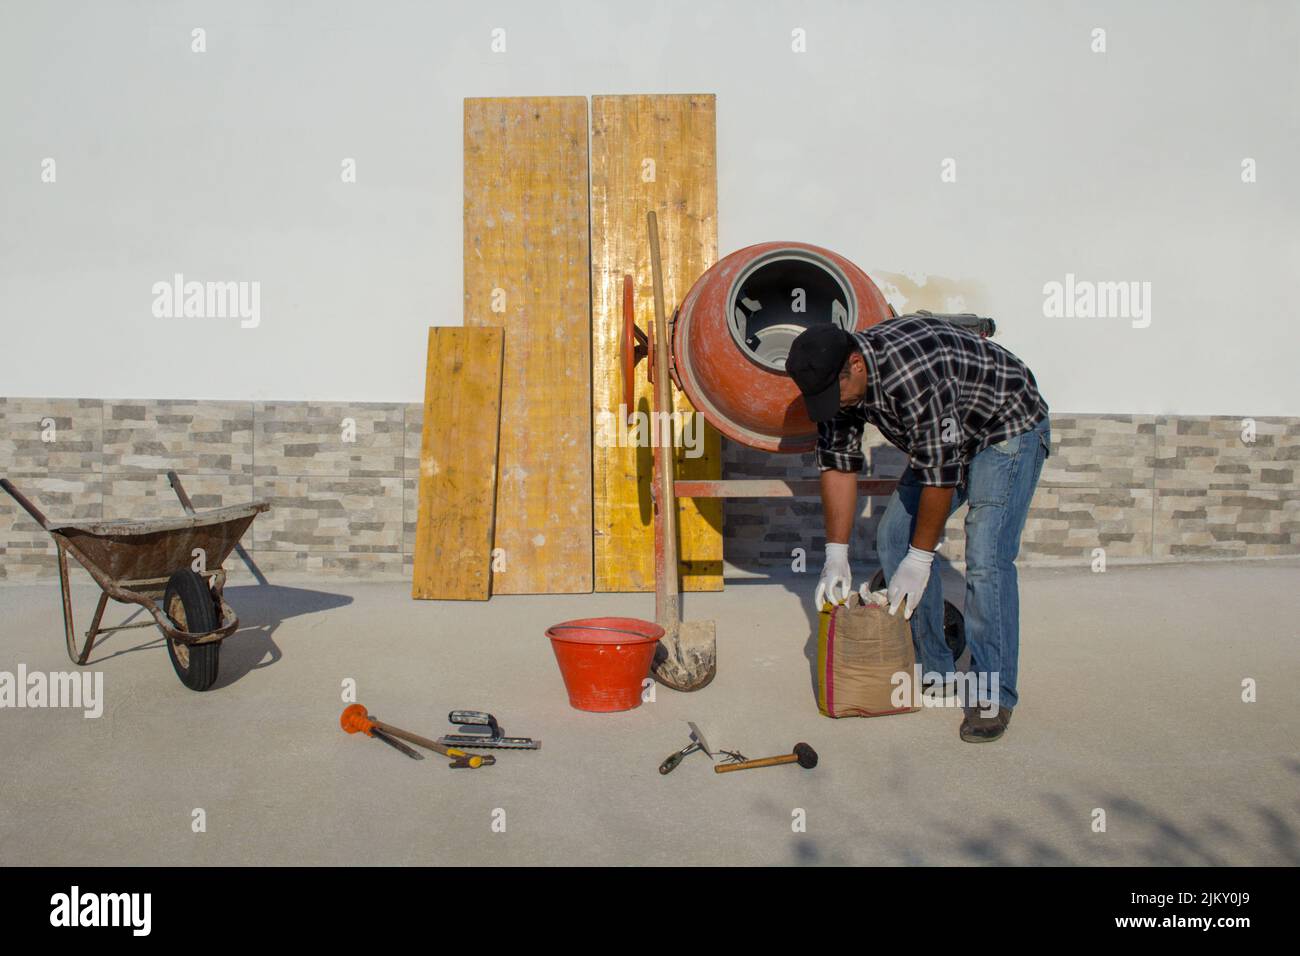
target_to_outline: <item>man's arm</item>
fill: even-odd
[[[813,603],[819,612],[825,599],[833,603],[847,600],[852,586],[852,575],[848,557],[848,547],[856,509],[857,479],[865,461],[861,448],[861,423],[842,412],[834,421],[818,423],[819,436],[815,455],[820,472],[820,482],[824,520],[827,534],[826,557]]]
[[[849,544],[856,509],[858,473],[828,469],[820,473],[820,486],[827,539],[830,543]]]
[[[904,616],[909,619],[919,605],[928,583],[934,558],[934,553],[948,515],[953,493],[952,487],[922,486],[917,509],[916,526],[908,552],[888,579],[888,594],[890,614],[896,614],[899,607],[906,603]]]
[[[954,489],[950,487],[924,486],[921,491],[915,528],[911,542],[912,546],[924,551],[934,551],[940,540],[950,512]],[[823,475],[823,498],[826,498],[825,483],[825,475]]]
[[[863,423],[860,419],[842,411],[833,421],[818,423],[818,438],[815,457],[820,473],[820,483],[824,520],[828,542],[847,545],[850,539],[856,510],[857,480],[866,461],[861,449]]]

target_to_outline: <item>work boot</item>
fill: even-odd
[[[966,742],[977,743],[994,741],[1002,737],[1009,724],[1012,712],[1009,708],[999,707],[997,714],[990,717],[982,713],[988,709],[982,706],[977,708],[965,708],[965,717],[959,729],[960,738]]]

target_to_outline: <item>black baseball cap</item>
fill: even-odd
[[[786,364],[786,371],[796,383],[802,393],[809,417],[814,423],[833,419],[840,409],[839,374],[854,347],[853,337],[849,333],[833,324],[817,324],[808,328],[798,335],[791,345]]]

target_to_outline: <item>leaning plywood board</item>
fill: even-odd
[[[499,99],[466,99],[464,107],[464,314],[466,326],[503,326],[505,335],[496,518],[493,593],[571,593],[592,591],[591,447],[590,440],[590,323],[587,105],[582,96]]]
[[[503,333],[495,328],[434,327],[429,329],[419,485],[419,504],[412,595],[416,599],[487,599],[490,592],[490,569],[494,514]]]
[[[624,440],[610,441],[610,412],[617,418],[623,390],[619,361],[623,274],[634,276],[636,320],[641,329],[653,328],[652,282],[646,226],[646,211],[656,210],[663,256],[665,309],[670,317],[696,279],[717,261],[717,204],[715,148],[715,96],[708,95],[593,96],[592,114],[592,197],[593,463],[596,589],[602,591],[653,590],[654,574],[651,498],[652,449]],[[720,499],[679,499],[678,518],[682,587],[690,591],[722,589],[722,509]],[[680,479],[721,478],[720,435],[698,415],[697,430],[683,437],[698,439],[694,447],[678,447],[675,476]],[[636,400],[630,412],[648,414],[654,401],[643,361],[636,371]],[[687,415],[694,412],[685,396],[675,390],[675,409]]]

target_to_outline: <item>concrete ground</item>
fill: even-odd
[[[483,604],[412,602],[406,584],[284,583],[228,589],[245,627],[224,644],[218,688],[194,694],[177,681],[155,629],[118,632],[94,655],[107,703],[99,720],[63,709],[0,709],[0,861],[7,865],[182,864],[1300,864],[1299,559],[1190,565],[1022,571],[1022,702],[1004,741],[975,747],[958,740],[959,711],[941,708],[887,718],[828,720],[816,712],[809,662],[813,576],[729,582],[724,593],[685,596],[687,616],[718,621],[720,673],[710,688],[690,696],[659,689],[655,701],[628,713],[596,715],[571,710],[543,628],[568,618],[621,614],[652,617],[651,595],[497,597]],[[392,723],[436,736],[451,708],[491,709],[509,733],[542,738],[541,752],[502,753],[494,768],[451,771],[434,758],[418,763],[338,727],[342,684],[350,678],[369,710]],[[68,671],[55,584],[0,587],[0,671]],[[686,720],[698,722],[712,745],[764,756],[808,740],[822,756],[815,771],[784,767],[718,776],[699,754],[665,778],[656,771],[661,759],[687,742]],[[96,597],[92,585],[75,592],[83,630]],[[1258,702],[1241,701],[1245,678],[1258,681]],[[791,832],[795,811],[804,811],[807,832]],[[960,579],[948,570],[948,595],[960,597]],[[206,816],[206,832],[192,832],[196,808]],[[1095,810],[1105,810],[1105,832],[1094,832]],[[131,610],[115,605],[113,623]]]

